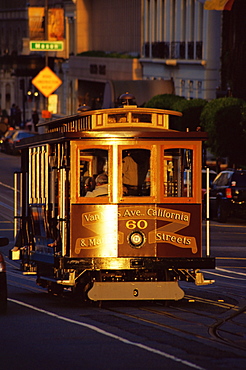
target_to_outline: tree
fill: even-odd
[[[146,103],[145,107],[152,108],[172,110],[181,112],[183,115],[182,117],[170,116],[170,120],[169,125],[170,129],[182,131],[186,131],[187,127],[191,131],[195,131],[200,125],[200,116],[202,111],[204,107],[207,103],[207,101],[203,99],[194,99],[188,100],[183,97],[170,94],[161,94],[155,96]]]
[[[246,119],[245,121],[246,113],[246,103],[241,99],[229,97],[230,98],[225,98],[215,99],[208,103],[204,108],[201,115],[201,121],[202,127],[208,134],[207,146],[211,149],[211,151],[217,158],[222,157],[228,157],[229,166],[234,167],[246,165]]]
[[[183,97],[172,94],[158,94],[160,95],[156,95],[149,100],[145,105],[146,108],[152,108],[170,110],[176,110],[173,108],[175,103],[187,100]],[[179,130],[179,121],[180,117],[173,116],[169,116],[169,125],[170,129],[174,129]]]
[[[172,94],[158,94],[160,95],[156,95],[149,100],[145,105],[146,108],[153,108],[169,110],[174,110],[173,107],[173,106],[176,102],[181,100],[185,100],[185,98],[183,97]]]
[[[188,127],[189,131],[196,131],[200,125],[200,117],[203,110],[203,109],[207,103],[207,101],[203,99],[193,99],[189,100],[184,99],[180,100],[179,100],[173,104],[173,110],[175,110],[180,112],[184,115],[181,117],[175,117],[174,122],[174,126],[175,124],[177,128],[173,127],[174,128],[182,131],[186,131]]]

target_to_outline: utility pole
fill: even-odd
[[[25,89],[25,80],[23,77],[20,81],[20,89],[22,92],[22,106],[23,116],[23,120],[24,128],[26,123],[25,108],[26,92]]]

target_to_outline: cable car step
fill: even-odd
[[[169,281],[165,282],[161,281],[162,282],[94,282],[92,287],[88,294],[89,299],[94,301],[103,300],[181,300],[184,296],[184,291],[179,287],[178,282],[174,281]]]

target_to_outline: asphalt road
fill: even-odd
[[[5,255],[7,264],[8,294],[8,313],[0,318],[0,368],[4,370],[32,369],[39,370],[59,369],[113,369],[189,369],[246,369],[246,301],[245,297],[246,285],[245,241],[246,225],[245,220],[234,220],[226,224],[220,224],[215,221],[210,222],[211,255],[217,258],[217,270],[205,271],[205,279],[215,279],[214,284],[200,287],[190,283],[181,282],[186,295],[183,300],[166,304],[162,302],[104,302],[100,308],[97,303],[85,305],[72,299],[69,291],[62,296],[53,297],[35,284],[35,276],[22,275],[18,261],[9,261],[8,251],[13,243],[13,186],[12,173],[19,169],[20,158],[0,153],[0,234],[10,237],[10,245],[1,249]],[[204,250],[206,254],[205,233],[204,231]]]

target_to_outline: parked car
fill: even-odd
[[[204,197],[205,192],[206,194],[207,176],[207,171],[206,169],[202,169],[202,200]],[[209,169],[209,187],[211,187],[211,185],[214,179],[216,178],[217,174],[214,170]]]
[[[209,194],[209,198],[210,212],[211,218],[216,218],[220,222],[226,222],[229,217],[233,215],[239,217],[246,217],[246,170],[231,170],[222,171],[218,174],[212,183],[211,188]]]
[[[8,153],[11,154],[18,154],[19,152],[20,151],[16,148],[16,144],[21,140],[28,137],[31,137],[37,134],[36,132],[32,132],[24,130],[16,130],[14,134],[8,139]]]
[[[0,314],[6,313],[7,309],[7,287],[6,270],[6,266],[3,255],[0,251]],[[0,237],[0,247],[7,245],[8,245],[9,241],[8,238]]]
[[[0,150],[3,152],[8,153],[9,148],[8,144],[9,140],[17,130],[13,129],[10,129],[6,131],[4,135],[1,136],[0,143]]]
[[[206,188],[207,174],[206,169],[202,169],[202,173],[201,171],[202,177],[202,199],[204,199],[204,195],[206,192]],[[218,174],[214,171],[210,169],[209,172],[209,185],[210,187],[213,181],[217,175]],[[184,172],[184,185],[186,188],[187,184],[187,172]]]

